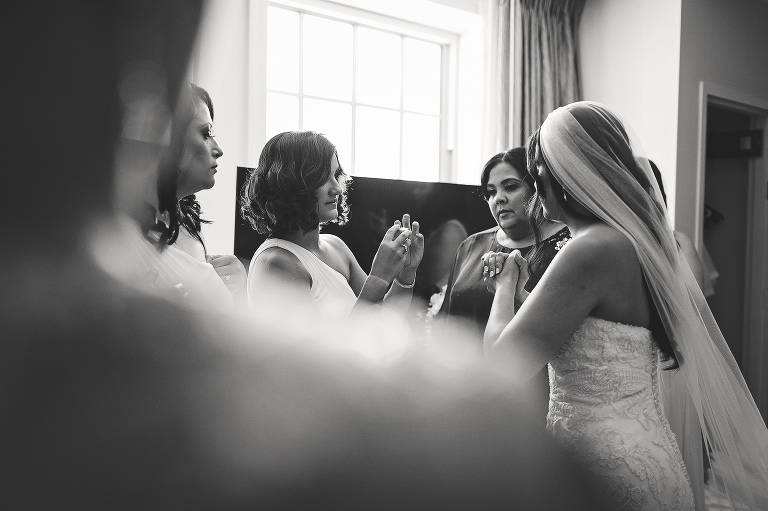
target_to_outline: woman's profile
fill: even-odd
[[[220,146],[209,136],[211,129],[211,111],[198,93],[203,90],[189,83],[182,86],[173,116],[151,101],[160,83],[154,83],[151,78],[162,79],[153,75],[151,66],[135,62],[124,74],[122,87],[130,95],[144,100],[134,102],[147,108],[128,108],[117,155],[125,169],[117,179],[119,208],[124,212],[111,234],[121,239],[120,243],[105,243],[99,260],[107,270],[130,284],[203,310],[233,310],[233,298],[225,283],[212,265],[175,245],[180,236],[189,229],[178,198],[193,188],[202,189],[204,183],[213,184],[216,160],[221,154]],[[170,131],[171,146],[159,142],[168,138],[168,127]],[[155,158],[146,157],[151,152]],[[113,252],[116,245],[121,250]]]
[[[242,193],[241,208],[243,215],[256,231],[269,236],[253,255],[248,274],[248,300],[253,310],[260,311],[270,307],[282,296],[294,307],[319,313],[319,317],[338,321],[343,320],[358,305],[384,302],[404,311],[409,305],[417,269],[424,252],[424,239],[417,222],[412,223],[407,213],[387,230],[372,263],[370,275],[366,275],[346,244],[337,236],[321,233],[321,225],[331,222],[345,224],[349,213],[346,198],[347,175],[339,164],[335,146],[322,134],[304,131],[280,133],[267,142],[262,151],[258,166],[250,175]]]
[[[214,109],[212,100],[208,92],[197,84],[188,83],[192,107],[191,115],[186,118],[188,125],[183,137],[178,166],[178,177],[175,191],[167,191],[178,197],[178,212],[179,224],[178,235],[173,243],[175,247],[202,262],[206,262],[212,265],[230,292],[235,296],[245,285],[246,274],[245,269],[237,257],[231,254],[219,255],[210,255],[207,250],[202,233],[202,225],[209,222],[201,218],[201,207],[195,194],[214,187],[218,164],[217,161],[224,153],[214,134]]]

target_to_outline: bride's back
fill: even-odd
[[[636,253],[628,238],[615,229],[601,222],[596,224],[583,234],[591,238],[589,246],[584,248],[594,252],[594,257],[599,258],[600,264],[604,266],[597,291],[599,304],[589,315],[614,322],[646,328],[650,328],[650,310],[648,293]]]

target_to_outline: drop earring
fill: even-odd
[[[568,200],[567,195],[564,189],[563,194],[563,198],[566,203]]]

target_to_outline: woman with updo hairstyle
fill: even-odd
[[[367,304],[388,303],[403,311],[408,308],[418,266],[423,255],[424,241],[417,222],[412,223],[407,213],[387,230],[372,263],[370,275],[366,275],[346,244],[336,236],[321,232],[321,225],[328,223],[345,224],[350,213],[346,201],[346,190],[349,178],[340,166],[335,146],[322,134],[309,131],[281,132],[267,142],[260,155],[258,166],[249,176],[241,195],[241,213],[257,232],[268,235],[268,239],[257,249],[251,261],[248,276],[248,301],[254,311],[261,311],[274,306],[277,298],[287,298],[286,303],[333,322],[343,321],[353,308]]]

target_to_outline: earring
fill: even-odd
[[[568,200],[567,195],[565,189],[563,192],[563,198],[566,203]]]

